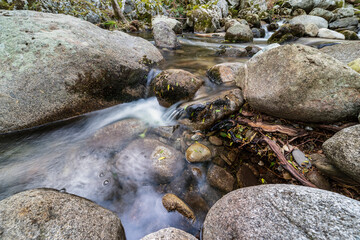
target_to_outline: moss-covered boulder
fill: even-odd
[[[218,29],[220,28],[220,21],[222,13],[221,14],[221,9],[216,6],[211,8],[206,6],[207,5],[203,5],[194,10],[188,12],[187,23],[188,26],[194,29],[194,32],[206,33],[210,33],[214,32]]]
[[[295,40],[305,35],[305,26],[302,24],[284,24],[269,38],[267,42],[270,44],[277,43],[281,44],[286,42]]]
[[[189,72],[183,70],[177,69],[170,69],[164,71],[158,75],[156,77],[151,84],[151,86],[157,98],[160,105],[167,107],[169,107],[173,104],[182,100],[190,100],[194,96],[197,91],[203,84],[203,80],[198,78]]]
[[[240,42],[238,43],[247,42],[252,42],[253,40],[253,34],[249,26],[244,24],[235,24],[227,30],[225,36],[225,40],[229,41],[230,42]]]
[[[156,47],[149,42],[141,38],[134,37],[122,32],[104,30],[88,22],[70,16],[28,11],[0,11],[0,80],[0,132],[4,132],[26,128],[100,109],[145,96],[146,78],[151,66],[161,61],[163,57]]]

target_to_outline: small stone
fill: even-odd
[[[189,162],[194,163],[199,162],[203,162],[210,161],[212,155],[211,154],[211,150],[210,152],[209,148],[202,144],[198,143],[193,143],[186,151],[186,158]]]
[[[292,180],[292,177],[290,173],[286,171],[287,172],[283,172],[283,174],[282,174],[284,179],[287,180]]]
[[[302,167],[310,168],[311,166],[311,164],[309,160],[305,155],[303,152],[298,149],[295,149],[292,151],[292,155],[299,166]]]
[[[185,202],[184,202],[179,198],[175,195],[170,193],[168,193],[163,196],[162,201],[163,206],[165,207],[167,211],[171,212],[172,211],[176,211],[178,212],[185,217],[193,221],[197,220],[196,219],[194,212],[189,208]]]
[[[312,37],[316,37],[318,35],[319,29],[317,26],[318,25],[312,24],[308,24],[306,25],[305,26],[305,34],[308,36]]]
[[[229,192],[233,190],[233,188],[235,181],[234,177],[224,169],[216,165],[212,165],[209,169],[207,175],[207,180],[210,185],[224,192]]]
[[[221,139],[215,136],[210,136],[209,139],[210,143],[216,146],[221,146],[223,144]]]
[[[321,38],[336,39],[345,40],[345,36],[342,34],[332,30],[325,28],[320,28],[317,36]]]

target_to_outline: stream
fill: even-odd
[[[193,223],[176,212],[167,212],[161,203],[162,196],[166,193],[167,185],[158,183],[143,175],[149,171],[148,167],[137,160],[141,158],[146,149],[141,145],[131,149],[130,160],[124,162],[119,166],[117,160],[122,150],[132,142],[141,139],[153,138],[170,145],[175,149],[179,149],[177,138],[165,135],[177,124],[174,117],[175,107],[167,109],[160,106],[155,97],[151,97],[93,112],[75,118],[48,124],[35,128],[13,133],[0,135],[0,200],[23,190],[37,188],[53,188],[89,199],[104,207],[117,213],[121,220],[126,232],[127,240],[139,239],[145,235],[165,227],[173,226],[199,236],[203,220],[206,213],[202,209],[193,209],[197,216],[197,220]],[[206,79],[206,70],[216,64],[233,61],[245,62],[248,58],[215,57],[215,53],[223,43],[221,39],[211,39],[201,38],[191,34],[185,34],[179,39],[182,44],[182,48],[174,51],[163,51],[165,62],[157,68],[150,71],[148,83],[163,69],[176,68],[187,70],[206,80],[206,86],[215,92],[217,87]],[[207,184],[204,175],[199,174],[195,184],[197,189],[206,189],[210,188]],[[185,168],[194,172],[206,169],[206,165],[200,165],[189,166],[184,157]],[[221,197],[221,194],[215,191],[205,191],[213,201]],[[255,39],[254,44],[262,47],[266,46],[266,39]],[[231,45],[244,47],[250,44],[233,44]],[[208,201],[209,208],[212,203]]]

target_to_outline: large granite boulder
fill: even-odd
[[[221,10],[220,8],[216,6],[211,8],[204,6],[200,6],[200,7],[196,9],[189,12],[188,11],[187,25],[193,28],[195,32],[206,33],[210,33],[215,32],[219,27],[220,29],[220,20],[222,15]]]
[[[22,192],[0,201],[0,238],[4,240],[11,240],[16,239],[20,240],[35,239],[51,239],[55,240],[70,239],[113,239],[126,240],[123,227],[119,218],[112,212],[99,206],[93,202],[77,196],[65,193],[61,193],[56,190],[48,189],[35,189]]]
[[[160,22],[165,22],[165,24],[169,26],[176,34],[181,34],[183,29],[183,27],[182,23],[175,19],[167,17],[168,16],[158,15],[152,18],[152,26],[153,26]]]
[[[360,54],[360,44],[357,40],[353,42],[346,42],[339,44],[334,45],[325,47],[320,49],[320,51],[329,55],[344,63],[348,64],[358,58],[359,58]]]
[[[343,172],[351,177],[355,180],[360,183],[360,153],[359,149],[360,145],[360,125],[356,125],[351,127],[343,129],[325,142],[322,147],[325,154],[330,161],[339,169]]]
[[[264,185],[244,188],[231,192],[223,197],[211,208],[206,217],[203,229],[203,240],[242,239],[345,239],[354,239],[354,236],[360,236],[360,230],[358,227],[360,223],[360,202],[332,192],[301,186],[280,184],[278,185]]]
[[[356,119],[358,113],[360,108],[360,75],[349,67],[337,60],[325,54],[323,54],[318,50],[307,46],[295,44],[277,47],[251,59],[247,62],[245,71],[238,74],[237,85],[242,88],[245,98],[252,107],[257,110],[272,115],[288,119],[310,122],[332,122],[344,119]]]
[[[141,38],[131,36],[122,32],[104,30],[88,22],[70,16],[24,11],[0,11],[0,133],[38,125],[52,121],[66,118],[117,104],[124,101],[144,96],[146,88],[146,78],[151,65],[155,64],[163,59],[161,53],[149,42]]]

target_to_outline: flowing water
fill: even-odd
[[[145,165],[138,161],[144,154],[144,146],[139,145],[132,148],[129,154],[129,161],[122,162],[120,166],[117,161],[122,150],[132,142],[145,138],[155,138],[178,149],[176,139],[171,141],[161,133],[167,132],[160,126],[173,126],[177,123],[173,120],[177,113],[174,107],[167,109],[159,106],[155,98],[151,97],[86,114],[76,118],[61,121],[36,128],[13,133],[0,135],[0,200],[23,190],[44,187],[57,189],[87,198],[117,213],[121,219],[128,239],[138,239],[147,234],[169,226],[177,227],[198,235],[206,212],[193,210],[201,215],[196,222],[189,221],[176,212],[168,213],[162,205],[161,198],[166,191],[164,185],[155,183],[144,175],[149,171],[149,166]],[[206,79],[205,72],[209,67],[222,62],[235,61],[245,62],[248,58],[236,58],[216,57],[215,52],[223,44],[221,39],[206,39],[190,35],[185,35],[179,39],[183,46],[180,50],[172,51],[162,51],[166,60],[158,69],[154,69],[149,73],[148,84],[162,69],[173,68],[180,68],[191,72]],[[203,190],[208,188],[204,175],[198,174],[196,181],[196,187]],[[195,165],[197,172],[206,171],[206,165]],[[265,46],[266,39],[256,39],[255,44]],[[213,191],[215,200],[222,196]],[[217,88],[207,81],[209,88]],[[235,46],[246,46],[246,44],[236,44]],[[185,166],[189,164],[183,159]],[[187,190],[181,188],[179,192]]]

